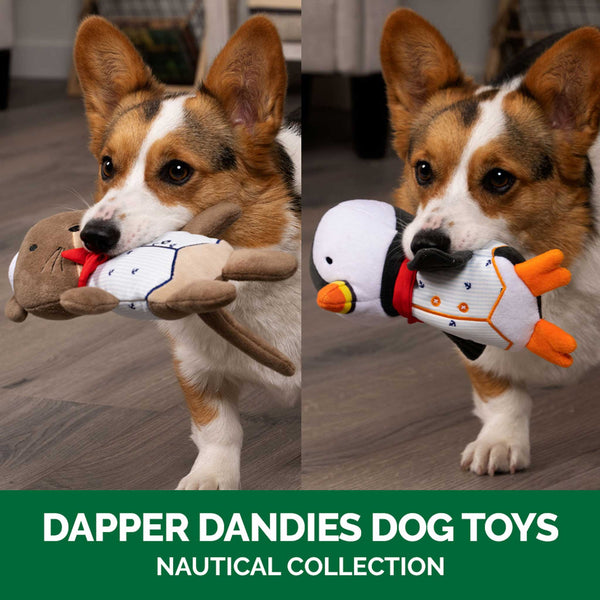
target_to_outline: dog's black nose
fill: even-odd
[[[449,252],[451,244],[451,241],[447,234],[440,229],[422,229],[416,233],[411,243],[411,251],[415,254],[420,250],[430,248],[435,248],[445,252]]]
[[[113,249],[117,244],[120,237],[120,230],[111,222],[98,219],[93,219],[87,223],[81,232],[80,236],[86,247],[90,251],[96,253],[106,253]]]

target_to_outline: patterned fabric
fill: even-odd
[[[142,319],[158,319],[149,310],[146,300],[147,296],[154,290],[169,282],[173,276],[175,261],[178,251],[185,247],[206,244],[217,244],[220,240],[180,231],[166,233],[149,244],[136,248],[111,259],[107,263],[101,264],[89,278],[88,286],[102,288],[122,300],[114,312],[124,316]]]
[[[494,249],[504,244],[494,243],[485,248],[474,252],[473,258],[461,270],[444,270],[429,272],[418,272],[413,295],[413,315],[420,320],[447,333],[483,344],[496,346],[506,349],[520,349],[529,339],[532,332],[526,324],[530,321],[535,324],[539,317],[537,306],[533,297],[527,306],[522,304],[528,299],[521,291],[522,281],[511,277],[511,282],[503,280],[514,270],[508,260],[494,256]],[[503,305],[508,303],[512,307],[514,295],[518,295],[519,310],[513,310],[512,319],[520,328],[510,327],[511,316]],[[514,334],[513,338],[508,336],[507,332]],[[505,269],[503,263],[511,269]]]

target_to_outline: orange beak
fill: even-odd
[[[351,286],[346,281],[335,281],[325,286],[318,292],[317,299],[317,304],[322,308],[329,311],[337,313],[346,314],[351,312],[355,309],[356,298]]]

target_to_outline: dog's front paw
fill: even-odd
[[[468,444],[462,454],[461,467],[465,470],[469,470],[479,475],[487,474],[492,476],[496,473],[503,472],[515,473],[528,467],[530,463],[530,456],[529,441],[525,439],[518,439],[518,437],[508,437],[504,438],[491,435],[483,430],[476,440]]]
[[[239,477],[225,476],[215,473],[208,473],[200,469],[193,469],[186,476],[181,479],[176,489],[179,490],[232,490],[239,489],[240,485]]]
[[[210,448],[200,452],[191,470],[179,483],[176,490],[236,490],[240,488],[239,449],[235,448],[214,449]]]

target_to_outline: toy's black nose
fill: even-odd
[[[449,252],[451,244],[451,241],[447,234],[440,229],[422,229],[416,233],[411,243],[411,251],[415,254],[421,249],[435,248],[445,252]]]
[[[120,230],[111,222],[98,219],[93,219],[87,223],[81,232],[80,236],[86,247],[90,251],[96,253],[106,253],[113,249],[118,243],[120,236]]]

